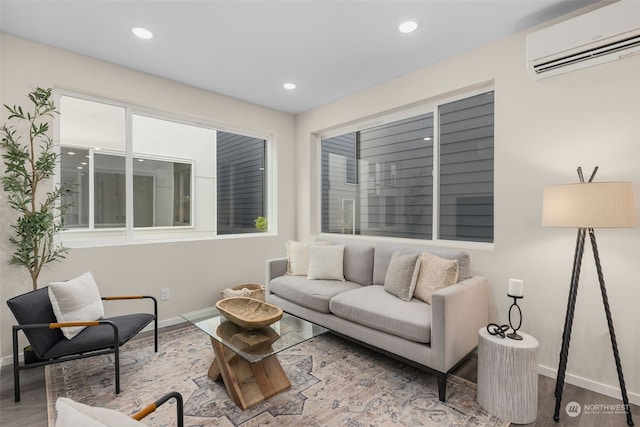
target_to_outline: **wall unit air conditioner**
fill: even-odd
[[[530,76],[534,79],[540,79],[602,63],[625,58],[640,54],[640,0],[621,0],[598,9],[527,35],[527,66]]]

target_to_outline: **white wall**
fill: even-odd
[[[636,202],[640,204],[640,57],[610,63],[539,81],[532,81],[527,75],[525,65],[525,33],[521,33],[298,116],[297,121],[297,237],[302,240],[314,238],[319,231],[318,144],[313,135],[330,128],[440,96],[459,89],[493,81],[495,85],[495,237],[493,250],[470,249],[473,271],[488,278],[491,288],[491,321],[507,324],[509,303],[506,294],[508,278],[524,279],[525,297],[521,303],[524,318],[522,330],[535,336],[540,341],[539,360],[541,372],[554,377],[557,368],[575,243],[575,230],[541,227],[541,204],[543,188],[548,185],[577,182],[576,168],[581,165],[589,175],[594,166],[600,166],[598,181],[620,180],[634,181]],[[597,230],[598,240],[627,388],[633,403],[640,404],[640,262],[640,229]],[[568,381],[620,398],[618,381],[591,250],[587,245],[584,259],[567,370]]]
[[[294,171],[290,166],[294,160],[294,116],[264,108],[64,51],[33,43],[0,33],[0,104],[26,104],[26,93],[36,86],[60,88],[129,103],[206,122],[212,122],[236,128],[275,135],[274,157],[277,163],[277,193],[278,235],[249,237],[187,242],[72,249],[67,259],[60,263],[49,264],[42,273],[40,283],[71,278],[89,270],[94,274],[103,295],[150,294],[160,299],[160,289],[171,288],[171,300],[159,302],[159,318],[166,323],[175,320],[181,313],[214,304],[223,288],[240,283],[264,283],[264,259],[284,255],[285,242],[295,236]],[[0,356],[8,356],[11,352],[11,326],[15,321],[4,301],[31,289],[31,281],[25,268],[8,265],[12,250],[7,241],[11,230],[7,220],[13,215],[4,203],[0,203]],[[125,309],[115,302],[107,305],[114,313]],[[0,122],[5,123],[8,117],[2,108]]]
[[[541,198],[543,186],[576,181],[575,168],[599,166],[598,180],[629,180],[635,183],[636,200],[640,203],[640,56],[536,82],[529,80],[525,68],[525,33],[518,34],[307,113],[293,117],[80,56],[2,35],[1,103],[18,104],[32,85],[53,86],[120,100],[171,112],[277,134],[277,142],[279,235],[273,237],[98,248],[73,250],[68,259],[45,270],[42,282],[70,277],[91,269],[105,293],[147,292],[158,296],[162,287],[172,288],[172,300],[160,303],[161,319],[172,319],[184,311],[203,307],[203,300],[214,302],[221,288],[236,283],[263,280],[263,264],[252,260],[284,255],[284,243],[288,238],[313,239],[318,232],[319,210],[317,145],[313,133],[420,102],[464,88],[493,81],[495,86],[495,244],[493,250],[470,249],[473,272],[487,276],[491,285],[491,321],[506,323],[509,303],[505,293],[509,277],[525,280],[525,297],[521,303],[524,317],[523,330],[540,340],[539,361],[543,373],[553,375],[557,366],[576,231],[540,227]],[[599,244],[626,382],[632,403],[640,404],[640,262],[640,230],[598,230]],[[566,380],[616,396],[617,379],[592,257],[585,252]],[[14,321],[3,301],[30,288],[25,271],[6,264],[10,251],[6,242],[9,228],[3,220],[0,237],[0,355],[10,353],[10,324]],[[8,215],[2,203],[2,219]]]

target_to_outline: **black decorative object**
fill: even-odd
[[[547,187],[544,190],[542,225],[578,228],[576,245],[565,320],[555,392],[556,402],[553,419],[559,422],[561,402],[578,287],[586,234],[588,233],[592,248],[616,366],[628,426],[634,426],[624,380],[618,348],[594,231],[598,227],[617,228],[632,227],[636,226],[636,214],[633,198],[633,190],[630,182],[615,182],[593,183],[593,179],[598,169],[596,166],[587,184],[585,183],[581,168],[577,169],[580,183]]]
[[[489,323],[486,328],[488,333],[493,336],[500,336],[501,338],[505,338],[505,333],[510,329],[509,325],[500,325],[493,323]]]
[[[524,338],[520,335],[516,333],[520,328],[522,324],[522,313],[520,308],[517,303],[517,300],[523,298],[522,296],[518,296],[508,295],[510,297],[514,299],[513,303],[510,307],[509,312],[509,324],[513,332],[507,334],[506,337],[516,340],[521,340]],[[512,312],[515,306],[516,310],[517,309],[519,317],[519,322],[516,328],[512,321]]]

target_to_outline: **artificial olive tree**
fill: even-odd
[[[15,250],[9,263],[25,266],[28,270],[32,279],[34,291],[38,286],[38,278],[43,266],[49,262],[64,258],[69,249],[55,242],[54,237],[63,227],[63,216],[69,206],[61,202],[63,188],[57,185],[52,185],[47,182],[53,177],[59,156],[50,133],[49,122],[57,112],[52,98],[52,89],[45,89],[38,87],[27,94],[31,104],[24,110],[20,105],[11,107],[4,105],[9,114],[8,121],[0,128],[2,156],[5,167],[1,180],[7,203],[16,213],[15,223],[11,225],[13,232],[9,240]]]

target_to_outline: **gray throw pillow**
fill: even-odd
[[[372,285],[373,279],[374,253],[374,247],[370,246],[349,244],[345,246],[344,257],[344,275],[346,280],[354,282],[364,286]]]
[[[419,269],[419,264],[418,262],[419,254],[406,254],[396,251],[392,255],[385,278],[384,289],[391,294],[396,296],[405,301],[409,301],[412,299],[417,280]]]

